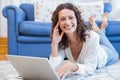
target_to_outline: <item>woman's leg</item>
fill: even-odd
[[[105,31],[105,29],[108,24],[107,20],[108,14],[107,12],[103,14],[102,17],[102,23],[100,27],[100,29],[94,20],[94,16],[89,17],[89,21],[91,25],[93,30],[98,33],[100,31]]]
[[[94,16],[90,16],[92,17],[89,17],[89,21],[92,27],[92,30],[96,31],[94,32],[99,32],[100,30],[98,26],[94,20]]]
[[[102,47],[106,52],[108,56],[108,60],[106,65],[109,65],[115,63],[117,60],[118,62],[119,56],[117,52],[113,46],[108,39],[105,34],[104,31],[99,31],[101,32],[98,32],[100,39],[100,43]]]
[[[113,63],[117,61],[118,61],[118,59],[119,57],[117,52],[112,45],[108,39],[105,34],[105,29],[107,25],[107,15],[105,12],[102,17],[102,23],[100,28],[98,27],[93,18],[90,18],[89,20],[92,26],[93,30],[97,32],[99,35],[100,39],[100,43],[101,45],[108,55],[108,63],[106,65],[112,64]],[[93,25],[94,24],[96,25]]]
[[[100,30],[101,28],[101,30],[105,30],[105,29],[108,24],[107,17],[108,19],[108,13],[107,12],[103,14],[102,17],[102,22]]]

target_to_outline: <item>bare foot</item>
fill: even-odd
[[[95,32],[99,32],[100,30],[97,24],[95,23],[94,18],[92,15],[90,18],[89,16],[89,21],[92,27],[92,28]]]
[[[102,21],[101,28],[99,29],[104,30],[105,30],[105,29],[108,24],[107,20],[108,14],[109,13],[104,13],[102,16]]]

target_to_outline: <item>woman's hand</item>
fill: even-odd
[[[59,68],[57,70],[57,75],[58,73],[59,77],[63,78],[61,79],[64,80],[67,75],[73,72],[73,69],[75,65],[74,63],[68,60],[66,60],[63,65]]]
[[[53,34],[52,42],[54,45],[58,45],[58,44],[61,40],[63,36],[64,32],[59,33],[59,29],[60,25],[59,27],[59,22],[58,22],[54,29]]]

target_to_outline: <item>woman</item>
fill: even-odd
[[[98,28],[96,29],[95,29],[97,26],[93,18],[90,18],[89,20],[91,24],[93,29],[88,28],[84,22],[80,14],[82,13],[72,4],[70,3],[65,3],[60,5],[59,5],[54,12],[52,18],[52,28],[51,37],[52,41],[51,46],[51,51],[50,60],[51,64],[55,67],[57,74],[64,79],[67,74],[69,73],[76,74],[89,75],[93,74],[96,69],[115,62],[118,60],[118,54],[111,44],[110,43],[103,32],[106,26],[106,24],[102,24],[101,27],[102,25],[101,29]],[[103,20],[103,23],[107,23],[107,21]],[[111,55],[115,55],[114,56],[112,59]],[[64,60],[66,58],[69,60]],[[95,32],[96,31],[92,31],[95,30],[97,31]],[[98,33],[99,34],[95,33],[98,32]],[[104,37],[104,41],[103,39]],[[104,42],[105,41],[107,42]]]

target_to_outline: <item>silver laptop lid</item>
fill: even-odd
[[[14,67],[22,77],[23,79],[27,79],[32,80],[30,79],[35,80],[60,80],[55,71],[51,65],[48,59],[47,58],[37,57],[20,56],[16,55],[7,55],[8,60],[11,62]]]

